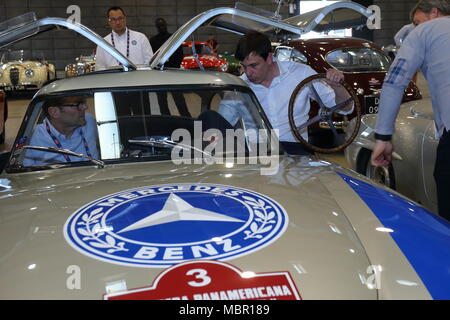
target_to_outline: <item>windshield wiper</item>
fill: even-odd
[[[23,146],[24,149],[30,149],[48,152],[63,154],[70,155],[86,159],[97,165],[100,168],[104,168],[105,163],[102,161],[83,154],[73,152],[73,151],[67,149],[63,149],[52,147],[32,146]]]

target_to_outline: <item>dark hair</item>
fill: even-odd
[[[124,11],[121,7],[117,6],[112,6],[114,7],[110,7],[107,11],[107,13],[106,17],[109,18],[109,15],[110,11],[115,11],[119,10],[122,11],[123,15],[126,16],[126,15]]]
[[[417,10],[421,11],[427,14],[429,14],[433,8],[437,8],[443,15],[450,15],[450,0],[421,0],[414,6],[410,13],[410,18],[413,22],[414,16]]]
[[[265,60],[266,60],[269,54],[272,50],[271,43],[268,37],[261,33],[255,31],[251,31],[246,34],[242,36],[238,42],[235,52],[235,56],[239,61],[243,61],[246,57],[253,53],[259,55]]]

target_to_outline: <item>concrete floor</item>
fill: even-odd
[[[17,134],[19,128],[23,119],[24,114],[33,95],[31,94],[21,94],[8,97],[8,113],[9,111],[8,119],[6,123],[6,135],[5,144],[0,145],[0,152],[4,152],[10,150],[13,144]],[[319,157],[325,160],[336,163],[342,166],[347,167],[348,165],[345,159],[343,152],[340,152],[332,154],[320,154]],[[419,87],[422,91],[424,97],[428,96],[428,89],[426,82],[421,73],[419,73],[417,83]]]

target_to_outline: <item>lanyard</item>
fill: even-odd
[[[126,57],[129,58],[129,51],[130,37],[130,33],[128,28],[127,30],[127,46]],[[114,48],[115,48],[115,43],[114,39],[113,32],[111,32],[111,41]]]
[[[59,149],[63,149],[62,145],[58,138],[51,132],[50,127],[48,123],[48,121],[46,118],[45,123],[47,132],[52,139],[55,144]],[[82,129],[80,127],[80,133],[86,152],[86,153],[89,157],[93,157],[92,156],[90,152],[88,144],[84,136]],[[71,162],[70,157],[66,154],[62,154],[67,162]]]

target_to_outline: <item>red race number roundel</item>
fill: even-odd
[[[252,272],[243,272],[234,266],[223,262],[215,261],[191,261],[176,265],[163,271],[154,281],[152,286],[105,295],[104,299],[110,300],[204,300],[300,300],[301,297],[289,273],[285,271],[281,272],[269,272],[256,274]]]

